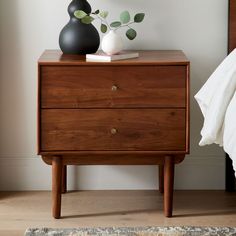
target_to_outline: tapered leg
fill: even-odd
[[[164,191],[164,165],[162,164],[163,165],[159,165],[159,189],[160,193],[163,193]]]
[[[54,218],[59,219],[61,215],[61,195],[62,177],[62,161],[61,157],[55,156],[52,160],[52,214]]]
[[[67,167],[65,164],[62,168],[62,193],[66,193],[67,191]]]
[[[166,217],[170,217],[172,216],[173,202],[173,194],[174,176],[174,157],[172,156],[167,156],[165,157],[164,170],[164,213]]]

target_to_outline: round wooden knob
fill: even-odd
[[[116,134],[117,132],[118,131],[114,128],[111,129],[111,134]]]
[[[117,91],[118,89],[119,88],[115,85],[113,85],[111,89],[113,91]]]

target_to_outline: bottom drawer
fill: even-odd
[[[185,124],[185,109],[43,109],[41,112],[41,151],[79,151],[90,150],[88,151],[102,150],[106,151],[116,150],[139,151],[139,150],[162,151],[168,150],[175,151],[185,150],[186,135]]]

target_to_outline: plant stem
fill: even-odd
[[[136,23],[134,21],[127,24],[124,24],[116,28],[115,30],[117,30],[123,27],[129,27],[130,29],[129,25]]]
[[[101,17],[97,14],[91,13],[93,15],[98,19],[102,22],[101,23],[105,24],[109,29],[110,31],[111,29],[111,28],[106,19],[105,19]]]

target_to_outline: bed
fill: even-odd
[[[229,24],[228,25],[228,52],[231,52],[235,47],[236,49],[236,0],[229,0],[229,16],[228,20]],[[232,165],[232,162],[230,158],[226,154],[226,191],[235,191],[236,189],[236,184],[235,177]]]

